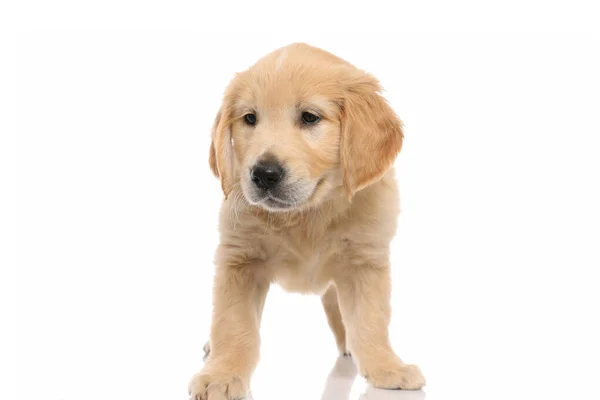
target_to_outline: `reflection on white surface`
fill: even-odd
[[[369,386],[365,392],[365,393],[360,396],[358,400],[425,400],[425,393],[421,390],[387,390],[375,388]]]
[[[321,400],[349,400],[351,389],[357,375],[357,369],[351,357],[340,356],[336,362],[328,377]]]
[[[354,400],[350,398],[351,390],[357,376],[357,369],[351,357],[340,356],[337,360],[329,375],[322,395],[321,400]],[[390,390],[378,389],[371,386],[368,386],[364,393],[360,395],[359,400],[425,400],[425,393],[421,390],[416,391]]]

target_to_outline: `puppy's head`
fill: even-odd
[[[358,191],[381,178],[392,165],[402,145],[401,122],[380,94],[381,87],[376,79],[343,60],[324,51],[304,44],[293,44],[267,55],[249,69],[237,75],[226,89],[223,102],[214,123],[210,153],[210,165],[215,175],[220,178],[223,191],[226,197],[238,183],[247,201],[270,211],[284,211],[309,207],[319,204],[336,190],[343,188],[349,199]]]

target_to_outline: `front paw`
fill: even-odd
[[[425,379],[418,366],[401,364],[402,365],[396,365],[390,368],[381,369],[377,369],[368,372],[367,380],[374,386],[378,388],[391,389],[418,390],[425,386]]]
[[[248,393],[248,386],[242,378],[225,373],[214,372],[205,368],[199,373],[193,376],[189,384],[188,389],[191,400],[240,400],[245,399]]]

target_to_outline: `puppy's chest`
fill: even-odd
[[[278,248],[271,260],[272,272],[276,282],[280,284],[285,290],[304,293],[322,293],[327,287],[331,278],[330,274],[339,246],[339,236],[334,232],[317,237],[310,237],[292,232],[281,236]]]

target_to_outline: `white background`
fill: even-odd
[[[187,399],[187,379],[201,367],[202,346],[208,335],[211,307],[212,260],[217,241],[216,219],[222,193],[207,164],[209,129],[228,79],[266,53],[296,40],[325,48],[379,77],[387,97],[405,124],[405,144],[396,164],[403,204],[398,234],[393,244],[393,317],[390,329],[394,347],[406,361],[420,364],[427,378],[426,399],[479,399],[598,398],[599,316],[600,164],[600,36],[593,28],[599,17],[585,3],[494,5],[481,2],[388,8],[374,1],[360,6],[249,3],[215,6],[196,4],[41,2],[6,7],[1,13],[6,30],[1,43],[11,60],[1,82],[14,96],[8,98],[2,132],[2,171],[7,175],[5,187],[18,189],[3,208],[2,225],[16,227],[3,242],[3,305],[16,305],[5,315],[9,326],[17,318],[16,340],[9,334],[2,341],[2,354],[8,354],[9,399]],[[253,381],[254,399],[390,400],[423,398],[423,393],[373,391],[360,379],[327,379],[336,361],[336,347],[317,298],[285,293],[274,285],[268,297],[262,325],[262,358]]]

